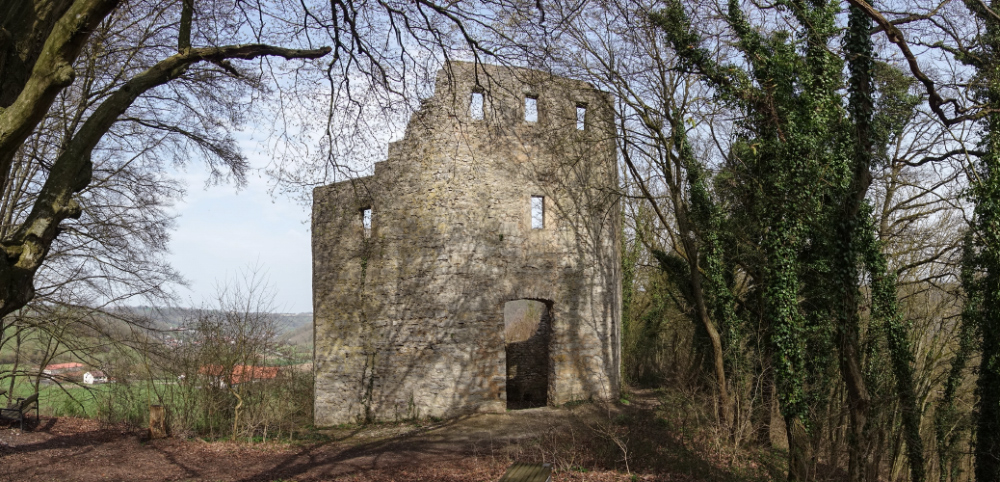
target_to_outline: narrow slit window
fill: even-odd
[[[470,117],[475,120],[482,120],[484,117],[484,96],[482,92],[474,92],[471,94],[470,109]]]
[[[585,105],[577,105],[576,110],[576,126],[577,130],[585,130],[586,124],[586,111],[587,109]]]
[[[534,123],[538,121],[538,114],[537,97],[531,96],[527,96],[525,99],[525,122]]]
[[[372,222],[372,209],[369,207],[361,210],[361,220],[365,238],[370,238],[371,234]]]
[[[540,196],[531,196],[531,229],[543,229],[545,220],[544,211],[544,197]]]

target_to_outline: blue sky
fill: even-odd
[[[257,266],[266,274],[274,291],[276,312],[295,313],[312,311],[311,281],[310,208],[286,197],[271,195],[268,191],[273,182],[262,170],[268,161],[245,150],[252,167],[246,187],[238,191],[232,183],[206,187],[207,173],[197,161],[191,163],[177,176],[186,182],[187,196],[172,209],[178,217],[171,239],[169,261],[190,283],[188,288],[178,287],[180,305],[198,307],[211,301],[217,285],[250,267]]]
[[[265,167],[274,167],[271,158],[266,154],[268,143],[281,142],[267,136],[259,138],[261,126],[249,126],[247,131],[233,133],[251,167],[247,175],[248,185],[238,191],[233,184],[205,185],[210,176],[199,159],[193,159],[176,176],[186,183],[186,196],[174,206],[173,213],[178,216],[171,236],[169,261],[178,272],[188,280],[189,287],[177,287],[181,306],[199,307],[211,303],[217,286],[250,267],[258,266],[266,274],[274,291],[276,313],[312,312],[310,216],[312,206],[303,204],[300,198],[269,193],[276,181],[265,173]],[[336,126],[345,131],[337,145],[347,150],[340,161],[368,168],[357,172],[370,172],[372,161],[384,159],[388,142],[402,137],[409,115],[405,101],[397,100],[396,110],[384,110],[377,100],[368,99],[372,104],[361,107],[372,122],[357,124],[357,114],[350,106],[338,116]],[[288,147],[306,159],[296,168],[322,170],[322,166],[309,157],[318,148],[314,143]],[[421,93],[425,97],[432,93],[430,81],[408,83],[415,100]],[[299,131],[311,126],[294,124],[291,128],[299,139],[315,139]],[[319,126],[326,128],[326,117],[321,117]],[[315,176],[305,175],[309,181],[319,181]]]

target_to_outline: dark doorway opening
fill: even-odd
[[[547,406],[549,372],[550,310],[545,302],[526,299],[507,302],[504,306],[504,318],[507,377],[506,381],[507,409],[518,409]]]

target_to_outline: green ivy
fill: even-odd
[[[966,0],[965,5],[985,26],[975,53],[962,59],[978,70],[973,82],[977,99],[987,110],[980,120],[982,154],[973,167],[973,178],[970,182],[969,197],[975,205],[968,254],[964,268],[974,274],[963,277],[963,287],[973,303],[969,303],[963,313],[964,322],[973,325],[981,346],[979,373],[977,384],[975,466],[976,480],[1000,480],[1000,412],[1000,24],[985,5],[976,0]]]
[[[869,225],[860,233],[863,244],[865,264],[871,278],[872,314],[873,322],[880,326],[885,335],[897,388],[897,394],[901,408],[904,432],[911,469],[911,480],[922,481],[925,477],[925,468],[923,462],[923,442],[919,432],[921,416],[914,387],[913,373],[914,357],[909,338],[910,327],[899,313],[895,274],[890,271],[880,243],[876,240],[874,225]]]
[[[679,55],[682,67],[696,73],[717,91],[718,98],[743,114],[731,154],[738,168],[733,174],[748,184],[746,215],[760,220],[760,249],[763,255],[760,272],[764,310],[768,320],[772,358],[780,403],[785,417],[810,427],[811,405],[824,397],[811,396],[812,389],[825,384],[829,374],[829,361],[816,354],[828,352],[814,348],[831,345],[829,318],[808,315],[799,302],[804,278],[813,267],[827,261],[808,262],[812,235],[818,232],[825,205],[834,190],[843,189],[848,181],[849,165],[843,126],[845,115],[841,99],[843,61],[831,52],[830,41],[840,33],[834,20],[839,8],[836,2],[777,2],[798,21],[797,31],[776,31],[766,35],[750,24],[737,0],[728,3],[726,20],[736,37],[735,47],[741,52],[746,67],[715,62],[694,31],[681,3],[676,1],[652,16]],[[724,326],[736,326],[733,302],[725,292],[725,254],[717,234],[720,221],[709,202],[699,170],[688,168],[693,208],[702,209],[703,237],[706,247],[706,274],[712,287],[718,287],[716,316]]]
[[[958,346],[945,382],[945,388],[935,407],[935,432],[940,470],[940,481],[957,480],[960,468],[959,459],[963,455],[958,444],[959,439],[969,429],[969,423],[955,405],[957,391],[965,376],[966,366],[974,349],[976,318],[981,308],[981,293],[976,289],[975,248],[971,230],[964,236],[961,277],[962,284],[966,289],[961,321],[959,327]]]

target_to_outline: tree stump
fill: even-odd
[[[150,405],[149,420],[149,435],[151,439],[167,438],[166,425],[166,411],[164,406],[160,405]]]

